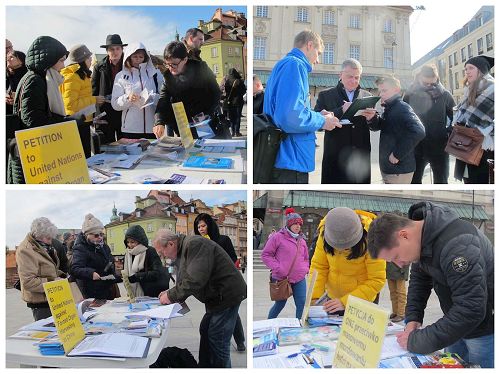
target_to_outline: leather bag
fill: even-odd
[[[445,148],[445,152],[468,164],[478,166],[481,160],[483,153],[482,144],[485,136],[476,128],[467,127],[460,124],[455,124],[449,138]]]
[[[272,301],[278,301],[287,300],[293,293],[291,285],[289,282],[288,278],[291,271],[292,270],[298,255],[299,247],[297,240],[297,249],[295,257],[289,270],[286,278],[282,280],[273,282],[272,277],[272,273],[271,275],[270,284],[269,282],[270,290],[270,297]]]

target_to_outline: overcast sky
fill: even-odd
[[[198,20],[209,21],[218,6],[187,6],[183,7],[155,6],[73,6],[69,7],[59,6],[7,6],[6,11],[6,36],[13,44],[14,48],[25,52],[37,36],[48,35],[57,39],[65,45],[68,50],[74,45],[84,43],[93,53],[105,53],[105,49],[101,48],[108,34],[120,34],[123,42],[128,43],[140,41],[153,53],[161,55],[166,45],[175,38],[176,29],[182,37],[187,29],[198,26]],[[223,12],[232,9],[246,14],[246,7],[238,6],[223,6]]]
[[[58,228],[65,229],[81,228],[84,217],[87,213],[91,213],[101,220],[105,226],[109,222],[114,202],[118,211],[128,213],[134,210],[135,196],[145,197],[149,191],[83,191],[79,190],[69,191],[58,190],[54,191],[27,191],[6,191],[6,211],[8,215],[6,221],[6,244],[11,248],[15,248],[24,238],[29,231],[33,219],[44,216],[50,219]],[[246,191],[237,191],[226,190],[222,191],[179,191],[179,195],[185,200],[194,199],[200,199],[210,206],[225,204],[242,200],[246,201]]]
[[[483,5],[492,5],[493,1],[488,2],[480,1],[471,1],[467,2],[461,1],[450,1],[446,0],[440,1],[435,0],[431,2],[425,1],[417,3],[411,3],[414,9],[418,5],[424,4],[426,10],[415,10],[410,17],[411,58],[412,64],[446,39],[470,20]]]

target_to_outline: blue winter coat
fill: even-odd
[[[295,48],[290,52],[274,66],[266,86],[266,93],[264,99],[264,112],[272,117],[276,125],[288,135],[281,144],[274,167],[279,168],[293,170],[301,172],[310,172],[315,170],[315,132],[324,126],[325,120],[321,114],[313,111],[310,106],[308,75],[312,70],[312,66],[301,50]]]

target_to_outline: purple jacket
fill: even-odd
[[[261,257],[266,266],[271,269],[272,277],[278,280],[284,279],[290,271],[289,278],[290,283],[296,283],[304,279],[309,270],[309,262],[307,245],[302,235],[295,239],[290,235],[286,228],[282,228],[280,231],[270,236],[262,252]],[[299,248],[296,259],[293,268],[289,271],[297,251],[297,243]]]

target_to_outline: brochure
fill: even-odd
[[[27,330],[29,331],[19,331],[8,337],[11,338],[16,339],[35,340],[39,341],[40,340],[49,338],[58,334],[56,334],[52,332],[42,331],[31,331]]]
[[[191,156],[184,162],[183,166],[192,168],[215,169],[231,169],[233,165],[233,160],[229,158],[208,157],[202,156]]]
[[[89,336],[82,340],[68,355],[70,357],[79,357],[83,356],[92,357],[113,357],[136,358],[142,358],[146,357],[148,352],[151,341],[149,338],[122,333],[113,333],[94,336]]]
[[[280,346],[301,344],[314,342],[321,341],[328,341],[337,340],[340,334],[340,329],[338,326],[328,325],[326,326],[317,327],[311,328],[284,328],[280,329],[278,337]]]

